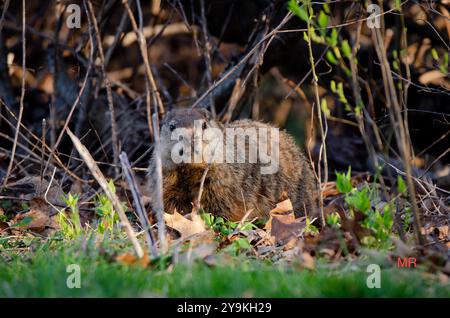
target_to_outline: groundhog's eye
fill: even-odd
[[[208,127],[207,126],[206,122],[203,122],[202,127],[203,131],[204,130]]]
[[[170,131],[171,131],[175,130],[176,126],[174,123],[170,123],[169,126]]]

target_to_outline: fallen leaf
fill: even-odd
[[[44,230],[47,223],[49,219],[48,215],[45,214],[38,210],[32,210],[26,213],[18,215],[14,218],[10,226],[16,229],[24,230],[28,229],[40,232]]]
[[[190,264],[197,260],[203,260],[207,257],[215,253],[217,249],[217,243],[213,242],[213,243],[206,244],[202,244],[194,247],[189,247],[187,251],[179,255],[178,260],[179,263]]]
[[[446,226],[441,226],[437,228],[439,232],[439,239],[441,240],[445,240],[449,238],[449,226],[445,225]]]
[[[117,262],[118,262],[125,265],[137,265],[142,267],[145,268],[151,263],[151,261],[148,257],[148,255],[145,251],[144,254],[142,258],[137,258],[134,254],[128,253],[124,253],[120,255],[115,258]]]
[[[183,240],[193,235],[206,231],[206,227],[204,222],[198,214],[193,214],[184,216],[180,214],[175,210],[173,214],[164,213],[164,219],[167,226],[174,229],[179,232],[181,236],[180,240]],[[191,219],[186,218],[190,217]]]
[[[272,244],[280,245],[284,245],[291,240],[296,238],[305,225],[305,221],[301,219],[296,219],[294,214],[293,207],[291,201],[288,199],[277,204],[275,208],[270,211],[270,217],[268,221],[265,226],[266,230],[270,231],[271,239]]]
[[[296,220],[290,223],[287,223],[280,220],[275,216],[272,221],[271,232],[272,243],[279,245],[284,245],[299,235],[301,231],[305,226],[305,221]]]
[[[266,223],[264,229],[269,231],[271,230],[272,222],[274,215],[275,215],[280,219],[284,221],[289,223],[295,220],[295,216],[293,212],[293,207],[291,201],[288,199],[277,204],[275,208],[270,211],[269,214],[270,215],[269,219]]]
[[[304,268],[312,270],[315,269],[315,261],[313,257],[308,253],[307,252],[303,252],[300,256],[300,265],[303,269]]]
[[[434,84],[439,83],[439,80],[445,77],[445,74],[438,70],[433,70],[422,74],[419,78],[419,82],[425,85],[428,84],[432,83]]]
[[[46,202],[41,198],[35,197],[30,202],[30,211],[25,213],[16,215],[12,221],[9,226],[15,229],[24,230],[29,229],[38,232],[43,232],[46,226],[50,225],[51,221],[49,216],[50,208]]]
[[[182,240],[177,241],[183,243],[188,241],[192,246],[194,246],[204,244],[209,244],[215,242],[215,238],[216,238],[214,231],[210,230],[205,230],[205,231],[188,236],[187,238]]]

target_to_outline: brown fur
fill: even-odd
[[[241,220],[245,213],[251,209],[255,210],[251,216],[267,216],[270,210],[287,194],[292,202],[296,216],[307,215],[313,218],[317,216],[317,203],[313,196],[317,186],[310,165],[290,135],[280,130],[279,141],[279,167],[278,172],[271,174],[260,174],[261,163],[217,163],[211,164],[205,180],[201,201],[201,205],[206,212],[223,216],[231,220]],[[267,124],[249,120],[241,120],[230,123],[225,126],[211,119],[209,113],[203,110],[180,109],[172,111],[167,114],[162,122],[161,133],[164,205],[165,212],[170,213],[176,208],[178,212],[185,214],[191,212],[192,205],[198,194],[201,178],[207,164],[174,164],[170,156],[170,150],[175,142],[170,140],[170,132],[168,128],[171,124],[180,127],[191,127],[195,119],[204,120],[210,126],[222,129],[229,127],[237,128],[260,127],[271,128]],[[151,188],[155,183],[153,158],[150,165],[149,180]]]

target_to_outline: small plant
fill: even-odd
[[[433,59],[439,70],[442,74],[447,75],[449,72],[449,53],[447,52],[444,53],[441,60],[438,53],[436,49],[434,47],[431,52],[432,54]]]
[[[223,236],[227,236],[231,234],[235,231],[239,224],[238,222],[234,222],[226,220],[219,216],[215,216],[209,213],[203,212],[201,216],[207,226],[213,230],[214,232],[218,233]],[[256,226],[249,222],[244,222],[240,228],[240,230],[244,231],[249,230],[256,228]]]
[[[338,213],[335,212],[328,215],[327,216],[327,224],[330,226],[334,228],[340,228],[341,226],[340,221],[340,217]]]
[[[243,252],[247,251],[251,249],[251,245],[247,238],[240,237],[234,240],[233,240],[231,244],[224,249],[224,251],[232,254],[233,255],[237,255]]]
[[[379,247],[389,247],[389,240],[392,232],[393,224],[393,217],[392,208],[390,204],[386,204],[383,209],[383,213],[381,213],[377,210],[371,212],[367,214],[367,218],[363,221],[362,225],[367,228],[373,230],[371,231],[375,234],[372,236],[365,237],[364,245]]]
[[[402,195],[402,196],[406,198],[407,196],[407,188],[405,183],[403,179],[399,174],[397,177],[397,189],[398,193]]]
[[[64,209],[60,211],[58,220],[61,228],[61,231],[64,237],[73,239],[73,238],[78,236],[82,233],[82,229],[79,212],[78,206],[78,202],[79,198],[77,194],[73,195],[69,193],[68,196],[63,198],[64,201],[70,211],[70,212],[66,213]]]
[[[410,207],[406,207],[405,210],[402,220],[403,231],[404,229],[405,233],[410,227],[412,223],[412,212]]]
[[[346,194],[350,193],[353,189],[353,186],[351,182],[351,168],[350,166],[347,172],[348,173],[342,173],[336,172],[336,177],[337,177],[336,181],[336,185],[339,192]]]
[[[369,189],[367,185],[360,190],[352,191],[353,192],[347,194],[345,200],[352,209],[357,210],[365,214],[367,214],[371,207],[371,199],[369,193]]]
[[[305,226],[302,231],[304,234],[308,234],[308,233],[312,234],[316,234],[320,232],[319,231],[318,228],[314,225],[312,223],[309,217],[306,217],[305,223],[306,222]]]
[[[95,212],[100,218],[97,225],[97,232],[103,235],[108,232],[112,238],[114,235],[114,226],[118,223],[119,219],[117,214],[115,211],[111,202],[108,198],[106,194],[100,192],[95,199]],[[108,186],[112,192],[116,193],[116,189],[112,179],[108,182]]]
[[[389,203],[385,205],[382,212],[377,208],[372,208],[372,202],[377,202],[378,190],[375,184],[373,185],[366,184],[360,189],[355,188],[351,183],[351,171],[350,167],[346,173],[342,173],[336,172],[337,179],[336,184],[338,191],[345,194],[345,201],[348,205],[350,209],[350,213],[353,217],[356,211],[362,213],[365,217],[361,224],[364,227],[370,230],[372,234],[363,238],[362,243],[367,246],[371,247],[386,248],[390,247],[390,237],[392,233],[393,225],[393,203]],[[339,221],[339,215],[335,214],[328,215],[327,222],[330,226],[338,227]],[[406,187],[399,180],[398,184],[402,191],[400,192],[405,192]]]

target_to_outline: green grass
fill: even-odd
[[[5,257],[6,250],[0,253],[0,297],[152,297],[156,296],[171,297],[450,297],[450,285],[440,285],[436,279],[425,278],[420,269],[399,270],[395,268],[381,270],[381,289],[370,289],[366,287],[366,278],[365,265],[357,266],[353,264],[334,269],[322,265],[313,271],[271,264],[242,257],[237,258],[229,265],[212,267],[198,263],[191,266],[179,265],[170,270],[159,270],[154,267],[143,268],[138,266],[126,266],[110,260],[93,248],[78,248],[76,244],[66,245],[58,244],[45,244],[36,248],[34,252],[27,252],[19,256],[15,254]],[[81,289],[69,289],[66,285],[66,266],[75,263],[81,266]]]

